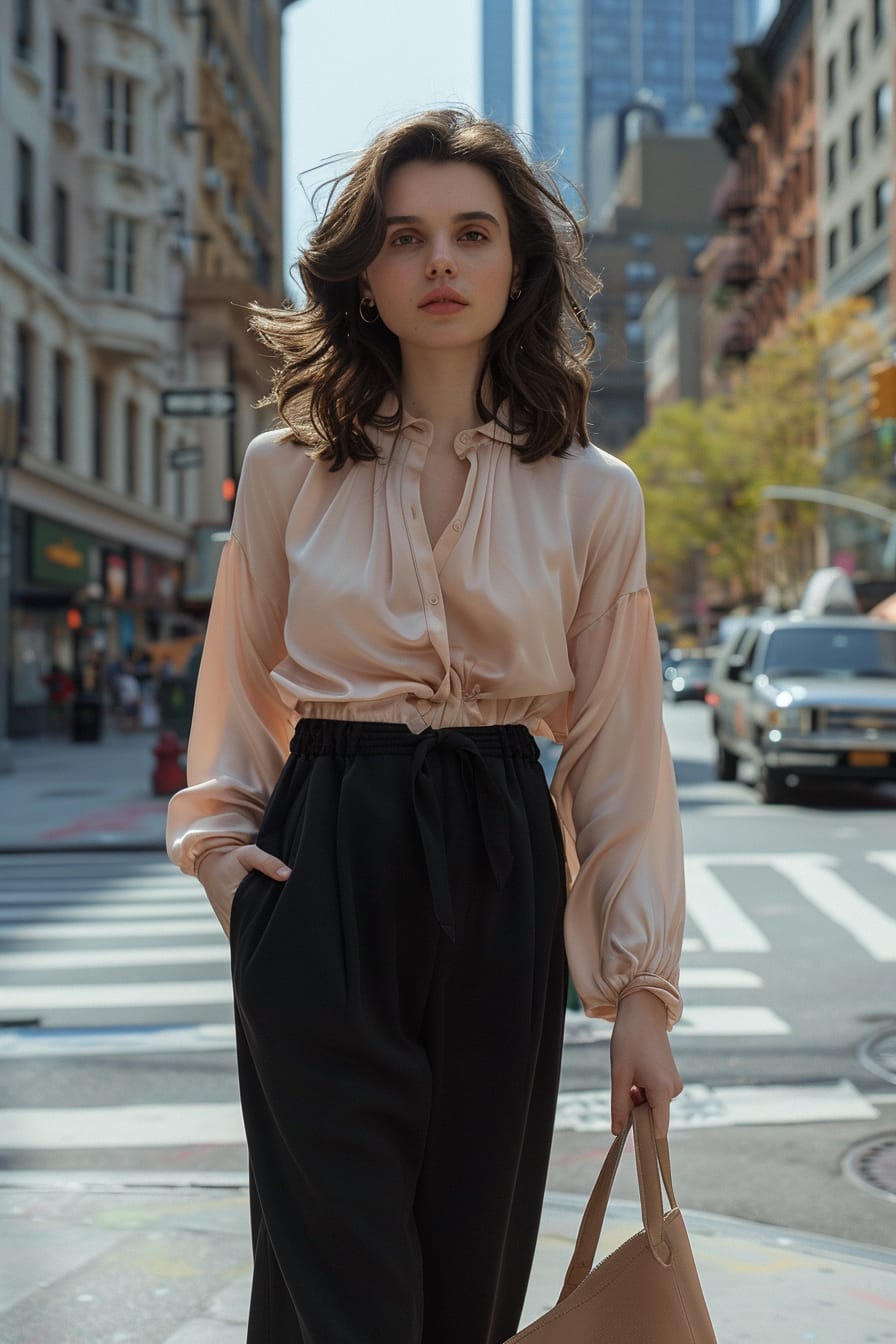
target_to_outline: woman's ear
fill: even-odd
[[[360,293],[362,298],[372,298],[372,290],[365,274],[363,272],[358,279]]]

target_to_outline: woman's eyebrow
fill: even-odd
[[[477,220],[485,220],[500,228],[500,224],[497,218],[490,213],[484,211],[470,211],[457,214],[452,218],[455,223]],[[387,226],[394,225],[415,225],[423,222],[420,217],[411,215],[388,217],[386,221]]]

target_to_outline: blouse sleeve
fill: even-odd
[[[192,876],[202,859],[213,850],[223,850],[252,842],[286,757],[298,714],[285,703],[269,673],[284,658],[285,582],[281,574],[267,572],[277,551],[270,546],[270,524],[258,547],[265,564],[255,575],[246,547],[233,531],[222,549],[198,677],[187,755],[187,787],[172,796],[167,813],[167,849],[172,862]],[[247,512],[245,502],[234,518],[235,527]],[[261,520],[257,519],[250,534],[254,536]],[[283,551],[282,570],[288,565]]]
[[[662,719],[661,661],[649,590],[643,583],[621,593],[599,616],[578,621],[567,644],[575,682],[566,706],[563,748],[550,788],[566,835],[571,884],[565,918],[566,947],[571,976],[587,1015],[614,1020],[619,999],[641,988],[655,993],[666,1006],[669,1028],[681,1015],[678,971],[684,923],[683,847],[673,767]],[[637,579],[643,572],[643,522],[640,508],[636,510],[625,579]]]

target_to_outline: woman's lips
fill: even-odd
[[[467,304],[456,300],[443,299],[437,300],[421,305],[422,311],[436,315],[445,315],[454,314],[463,311]]]

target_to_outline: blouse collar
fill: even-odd
[[[469,452],[487,442],[506,443],[521,442],[521,436],[513,434],[497,422],[501,419],[505,419],[509,410],[509,403],[505,401],[499,408],[495,418],[464,431],[456,436],[454,447],[458,458],[465,458]],[[397,433],[417,443],[432,444],[434,429],[432,422],[422,417],[415,416],[404,408]],[[397,397],[390,391],[380,405],[378,414],[384,416],[393,415],[397,407]],[[390,432],[369,424],[366,431],[378,439],[389,439]]]

